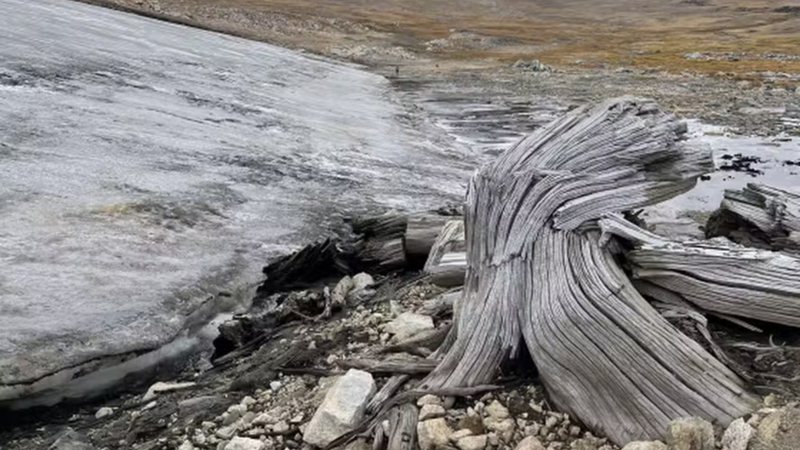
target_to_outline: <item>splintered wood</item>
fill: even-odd
[[[689,190],[701,174],[712,169],[711,152],[685,145],[686,125],[644,100],[622,98],[575,110],[525,138],[479,172],[470,182],[465,213],[467,272],[451,340],[445,342],[447,353],[422,384],[422,389],[474,386],[491,382],[503,360],[518,355],[524,345],[530,353],[554,405],[621,445],[632,440],[662,438],[671,419],[693,415],[724,424],[751,411],[757,400],[730,369],[662,318],[634,287],[616,261],[609,247],[602,244],[596,222],[602,215],[654,204]]]

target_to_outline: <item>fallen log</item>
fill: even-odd
[[[765,250],[745,248],[724,240],[677,242],[670,241],[648,232],[618,217],[606,217],[599,222],[605,233],[613,234],[636,243],[636,249],[627,254],[626,258],[632,266],[633,277],[659,287],[661,291],[649,290],[650,294],[663,300],[666,292],[674,294],[694,305],[708,311],[784,325],[800,327],[800,260],[787,255]]]
[[[491,381],[503,361],[520,353],[522,344],[528,348],[550,398],[556,406],[617,443],[662,438],[671,419],[696,415],[724,425],[751,411],[757,401],[735,373],[660,316],[633,286],[608,247],[601,246],[597,228],[584,226],[608,212],[620,212],[658,203],[693,188],[698,176],[712,168],[711,153],[685,145],[686,126],[648,101],[625,98],[576,109],[522,140],[473,177],[469,186],[465,216],[468,269],[452,335],[442,346],[447,350],[442,361],[421,385],[421,389],[473,386]]]
[[[719,213],[711,219],[708,228],[710,236],[727,236],[741,243],[743,239],[736,235],[745,232],[748,245],[754,240],[763,243],[767,248],[796,252],[800,251],[800,193],[776,188],[762,184],[751,183],[741,190],[726,190]],[[744,227],[744,231],[736,229]]]

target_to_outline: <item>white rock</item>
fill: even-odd
[[[494,399],[485,409],[486,413],[491,417],[497,419],[507,419],[510,415],[508,409],[498,401]]]
[[[269,383],[270,388],[273,392],[277,392],[282,387],[282,383],[278,381],[273,381]]]
[[[341,435],[354,428],[363,418],[366,405],[376,390],[375,382],[369,373],[351,368],[345,375],[340,377],[328,391],[323,401],[307,425],[302,439],[309,444],[323,447]]]
[[[285,434],[289,432],[290,428],[289,424],[285,421],[281,421],[272,426],[272,430],[274,433],[281,434]]]
[[[233,437],[224,448],[224,450],[265,450],[265,445],[262,441],[255,439],[240,437]]]
[[[182,444],[178,447],[178,450],[195,450],[195,448],[191,441],[187,440],[184,440]]]
[[[460,439],[467,436],[472,436],[473,432],[469,429],[463,429],[455,431],[451,434],[450,439],[451,441],[456,442]]]
[[[234,424],[217,429],[215,433],[216,436],[222,439],[230,439],[236,434],[237,428]]]
[[[354,285],[353,279],[349,276],[345,276],[338,282],[331,292],[330,296],[332,304],[340,306],[345,304],[348,293],[353,289]]]
[[[195,382],[172,383],[174,382],[156,382],[148,388],[142,400],[144,402],[148,402],[156,397],[160,393],[164,393],[179,390],[186,389],[195,386]]]
[[[442,405],[442,400],[437,396],[431,394],[427,394],[417,399],[417,405],[422,406],[431,404],[432,405]]]
[[[545,450],[545,448],[541,442],[537,438],[532,436],[529,436],[520,441],[515,450]]]
[[[421,421],[445,416],[446,412],[443,406],[439,405],[431,404],[426,404],[421,407],[418,420]]]
[[[755,430],[741,418],[739,418],[732,422],[725,431],[721,440],[723,450],[746,450]]]
[[[437,448],[446,446],[449,442],[452,430],[447,424],[444,418],[438,418],[420,422],[417,425],[417,434],[420,450],[433,450]]]
[[[354,276],[352,280],[353,282],[353,288],[351,292],[354,294],[358,294],[360,292],[373,285],[374,281],[373,277],[366,273],[362,272]]]
[[[487,441],[487,435],[481,435],[479,436],[468,436],[460,438],[456,443],[456,446],[461,450],[482,450],[486,447]]]
[[[622,450],[668,450],[668,447],[663,443],[659,441],[635,441],[631,442],[624,446]]]
[[[408,312],[406,312],[399,315],[396,319],[385,325],[384,330],[389,333],[394,335],[396,340],[404,340],[413,336],[423,331],[434,329],[433,319],[429,316]]]
[[[102,407],[96,412],[95,417],[97,419],[101,419],[109,416],[113,414],[114,413],[114,409],[109,407]]]

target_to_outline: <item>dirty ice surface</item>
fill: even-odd
[[[170,341],[191,322],[212,314],[215,290],[237,280],[253,281],[268,256],[324,235],[336,211],[362,211],[376,208],[425,209],[460,197],[471,169],[458,145],[396,100],[384,79],[361,70],[263,44],[62,0],[0,0],[0,400],[20,394],[19,388],[69,366],[76,372],[82,363],[106,356],[151,349]]]
[[[646,209],[644,217],[655,231],[675,237],[688,236],[703,237],[699,225],[703,225],[709,214],[719,207],[726,189],[741,189],[749,183],[761,183],[784,189],[800,191],[800,138],[787,136],[763,137],[751,137],[728,134],[722,127],[713,126],[696,121],[689,121],[690,142],[694,145],[706,145],[712,149],[716,170],[704,179],[698,180],[698,184],[693,190],[668,201]]]

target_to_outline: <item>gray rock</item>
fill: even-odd
[[[491,417],[495,419],[507,419],[510,415],[508,409],[498,401],[494,399],[485,409],[486,413]]]
[[[431,404],[425,404],[420,409],[418,421],[422,421],[445,416],[446,412],[443,406],[439,405]]]
[[[691,417],[677,419],[670,422],[667,432],[667,443],[672,450],[715,450],[715,439],[713,427],[709,422],[700,418]]]
[[[431,450],[448,445],[451,436],[453,432],[446,422],[444,418],[438,418],[419,422],[417,426],[417,434],[420,450]]]
[[[434,329],[433,319],[429,316],[408,312],[401,314],[391,322],[387,324],[384,329],[388,333],[393,334],[396,340],[403,340],[413,336],[423,331]]]
[[[793,450],[797,449],[800,442],[800,410],[796,407],[787,407],[779,409],[775,412],[764,417],[759,424],[755,434],[751,440],[749,450]]]
[[[354,287],[353,279],[349,276],[345,276],[338,282],[331,292],[330,296],[332,305],[340,306],[345,304],[347,297],[350,292]]]
[[[624,446],[622,450],[668,450],[668,447],[663,443],[659,441],[635,441],[629,443]]]
[[[515,450],[546,450],[543,444],[536,437],[532,436],[528,436],[518,443]]]
[[[261,441],[256,439],[241,437],[233,437],[224,448],[224,450],[265,450],[265,444]]]
[[[479,436],[469,436],[463,437],[457,440],[456,445],[460,450],[482,450],[486,447],[487,441],[487,435],[481,435]]]
[[[195,386],[195,382],[156,382],[148,388],[142,399],[143,402],[148,402],[155,398],[158,394],[185,389]]]
[[[83,435],[75,431],[72,428],[68,427],[62,431],[54,442],[49,448],[49,450],[93,450],[96,448],[88,443],[88,439]]]
[[[573,441],[570,445],[570,450],[597,450],[598,446],[590,439],[583,438]]]
[[[339,378],[328,391],[323,401],[306,427],[303,438],[306,443],[322,447],[353,428],[362,420],[366,406],[376,389],[375,383],[370,373],[358,370],[352,369]]]
[[[741,417],[732,422],[724,432],[721,441],[723,450],[747,450],[748,445],[755,431],[751,425],[747,424]]]
[[[109,407],[102,407],[96,412],[95,417],[96,419],[100,419],[113,415],[114,411],[114,409]]]

